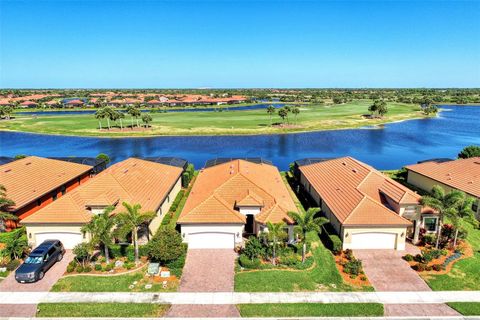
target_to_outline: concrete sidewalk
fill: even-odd
[[[446,319],[451,320],[474,319],[479,319],[478,316],[439,316],[421,316],[409,317],[396,316],[392,317],[294,317],[296,318],[288,317],[254,317],[242,318],[240,317],[228,318],[228,320],[246,320],[244,319],[253,320],[291,320],[295,319],[308,320],[429,320]],[[58,320],[62,319],[69,320],[82,320],[89,319],[114,320],[125,319],[123,318],[114,318],[110,317],[96,318],[75,318],[65,317],[66,318],[57,317],[53,318],[45,317],[41,320]],[[199,317],[194,320],[225,320],[225,318],[211,317]],[[28,319],[37,320],[40,318],[15,318],[17,317],[3,318],[0,317],[0,319],[21,320],[26,320]],[[128,318],[128,320],[153,320],[164,319],[166,318]],[[192,320],[192,318],[174,318],[174,320]]]
[[[371,303],[394,304],[434,304],[450,302],[480,302],[480,291],[423,291],[419,292],[298,292],[252,293],[230,292],[176,292],[154,293],[102,292],[103,293],[57,292],[0,292],[0,304],[14,304],[19,305],[24,304],[80,302],[85,303],[99,303],[106,302],[129,303],[189,304],[193,305],[198,304],[207,305],[267,303]]]

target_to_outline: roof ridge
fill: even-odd
[[[354,213],[365,200],[366,200],[367,196],[363,193],[356,189],[363,197],[362,198],[357,204],[350,212],[347,217],[343,220],[343,224],[348,221],[348,220]]]

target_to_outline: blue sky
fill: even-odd
[[[480,1],[200,1],[86,1],[0,0],[0,88],[34,88],[59,87],[114,88],[283,87],[480,87]]]

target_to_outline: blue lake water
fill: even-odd
[[[240,106],[228,105],[223,105],[215,107],[204,107],[194,108],[190,107],[179,109],[160,108],[159,111],[174,112],[210,112],[219,111],[220,109],[232,111],[253,110],[265,109],[270,105],[272,105],[277,108],[281,108],[284,104],[275,103],[275,104],[261,104]],[[70,110],[48,111],[24,111],[16,112],[15,115],[32,116],[36,115],[41,116],[47,116],[70,115],[84,115],[93,114],[98,110],[92,109],[88,109],[86,110]],[[148,112],[151,110],[145,109],[147,110],[142,110],[142,112]]]
[[[443,110],[438,118],[413,120],[388,124],[381,128],[369,128],[288,134],[245,136],[205,136],[126,138],[69,137],[10,132],[0,132],[0,156],[11,156],[22,154],[45,156],[95,156],[101,152],[108,154],[115,162],[134,156],[175,156],[184,158],[195,164],[197,168],[202,167],[206,160],[217,157],[262,157],[270,160],[282,170],[288,169],[289,163],[297,159],[308,157],[336,157],[348,155],[355,157],[379,169],[394,169],[426,159],[443,157],[454,158],[464,146],[474,144],[480,145],[480,106],[442,106]]]

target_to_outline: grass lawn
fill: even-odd
[[[468,316],[476,316],[480,315],[480,303],[478,302],[456,302],[452,303],[448,303],[449,306],[456,310],[463,315]]]
[[[384,316],[384,309],[382,304],[372,303],[339,303],[335,304],[303,303],[288,303],[286,304],[245,304],[237,305],[238,308],[242,317],[336,317],[341,316],[345,317],[362,316]]]
[[[474,252],[474,257],[463,259],[455,263],[451,271],[447,274],[442,275],[428,276],[426,280],[429,286],[434,290],[480,290],[480,230],[474,229],[472,225],[468,229],[468,235],[467,240],[473,248]]]
[[[115,276],[90,276],[86,275],[61,278],[53,287],[51,291],[56,292],[145,292],[168,291],[175,291],[176,288],[163,289],[161,284],[154,282],[151,289],[145,289],[146,280],[144,278],[144,271],[141,271],[128,274]],[[137,283],[132,290],[128,287],[136,281]]]
[[[371,100],[360,100],[340,105],[316,105],[300,106],[301,112],[298,116],[297,125],[286,128],[274,127],[269,126],[270,121],[266,110],[225,111],[221,112],[186,112],[152,113],[153,120],[151,129],[144,131],[133,131],[127,128],[122,131],[98,131],[98,122],[93,115],[79,115],[39,116],[35,118],[28,116],[19,116],[15,119],[0,122],[0,130],[9,130],[53,134],[92,136],[137,136],[160,135],[186,135],[249,134],[293,132],[347,128],[351,128],[370,125],[375,125],[395,121],[423,117],[419,110],[418,106],[398,103],[388,103],[389,113],[382,119],[365,119],[361,116],[368,113],[367,107],[371,104]],[[275,124],[282,120],[275,114],[272,119]],[[128,115],[124,121],[124,125],[130,125],[130,118]],[[295,122],[293,115],[290,115],[290,123]],[[106,126],[105,120],[102,126]]]
[[[238,271],[235,276],[235,291],[242,292],[277,292],[306,291],[353,291],[356,289],[346,284],[345,284],[335,265],[334,259],[330,251],[324,247],[316,233],[309,233],[308,236],[312,244],[312,249],[315,263],[315,267],[310,270],[297,270],[293,271],[287,270],[265,270],[249,272]],[[365,287],[363,290],[373,291],[372,287]]]
[[[42,303],[38,305],[37,317],[162,317],[168,309],[169,305],[164,305],[144,303],[134,304],[136,303]]]

